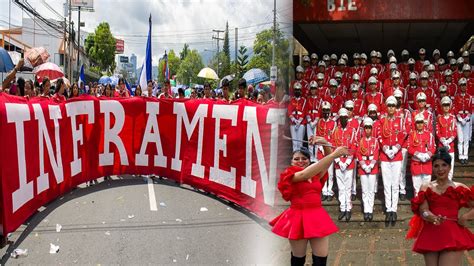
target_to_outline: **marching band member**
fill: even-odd
[[[406,132],[410,132],[412,123],[410,110],[403,108],[403,93],[398,89],[394,91],[394,96],[397,101],[396,112],[396,116],[401,118],[403,127]],[[400,195],[399,199],[402,201],[406,201],[406,170],[408,158],[407,153],[407,139],[403,140],[402,151],[402,165],[400,179]]]
[[[343,97],[337,94],[337,91],[338,83],[335,79],[331,79],[329,83],[330,84],[329,93],[329,94],[325,96],[324,101],[330,102],[331,106],[331,112],[334,117],[336,117],[339,109],[341,108],[344,102],[344,101]]]
[[[455,111],[457,119],[458,148],[459,158],[461,164],[468,164],[468,158],[469,140],[470,142],[472,132],[471,113],[473,109],[473,103],[472,96],[467,93],[467,81],[465,78],[461,78],[458,83],[460,91],[458,93],[455,97],[454,102]]]
[[[443,110],[441,100],[446,96],[450,97],[449,96],[448,93],[448,89],[446,85],[444,84],[443,84],[439,86],[439,97],[441,98],[436,99],[435,108],[435,115],[441,115],[443,114]]]
[[[438,140],[438,147],[446,147],[449,153],[452,158],[451,165],[451,169],[448,176],[449,180],[452,180],[453,174],[455,154],[454,153],[454,141],[457,135],[457,130],[456,117],[451,112],[451,100],[448,96],[444,96],[441,101],[441,105],[442,113],[439,114],[437,118],[436,129],[436,137]]]
[[[288,105],[288,115],[291,121],[290,129],[291,135],[292,140],[293,138],[293,151],[300,150],[304,136],[305,126],[306,122],[304,112],[305,111],[306,99],[301,95],[301,91],[302,87],[300,83],[296,82],[293,87],[294,91],[294,95],[291,99]]]
[[[349,128],[351,128],[354,132],[357,139],[358,139],[361,133],[359,129],[360,129],[361,124],[359,120],[354,118],[353,114],[354,108],[354,102],[350,100],[345,102],[344,106],[345,108],[348,112],[348,119],[347,123]],[[351,199],[352,201],[356,200],[356,179],[357,171],[353,171],[353,179],[351,191]],[[356,170],[357,166],[357,161],[354,161],[355,166],[354,167]]]
[[[369,87],[365,96],[365,104],[367,105],[374,104],[377,106],[377,110],[382,111],[383,97],[382,93],[377,91],[377,80],[375,77],[371,77],[368,79],[368,83]]]
[[[418,105],[418,109],[413,112],[412,113],[412,118],[413,122],[412,126],[414,129],[415,125],[415,119],[414,119],[416,115],[421,114],[424,116],[425,120],[425,125],[426,129],[430,132],[433,132],[433,115],[430,111],[426,109],[426,100],[427,98],[425,93],[421,92],[419,92],[416,96],[417,103]]]
[[[431,158],[436,149],[435,145],[434,138],[431,132],[426,130],[424,126],[425,119],[422,114],[418,114],[415,118],[415,122],[416,124],[415,129],[410,132],[408,140],[408,153],[412,156],[411,163],[411,169],[414,191],[415,189],[415,196],[417,195],[422,185],[431,181],[432,165]]]
[[[340,204],[340,213],[338,220],[345,218],[345,221],[349,221],[351,218],[352,201],[351,200],[351,193],[353,178],[353,170],[355,165],[354,160],[354,154],[346,156],[342,156],[334,160],[335,164],[335,172],[339,193],[338,197]],[[332,142],[335,147],[345,147],[354,148],[357,137],[355,130],[348,126],[348,112],[345,108],[341,108],[338,113],[339,115],[339,120],[338,125],[334,131],[331,138]]]
[[[386,213],[385,222],[394,225],[397,219],[397,208],[399,197],[399,185],[402,162],[402,155],[401,150],[406,133],[403,129],[403,123],[401,118],[395,116],[397,101],[395,97],[391,96],[386,99],[387,111],[387,116],[381,119],[381,124],[379,141],[383,151],[380,156],[385,199]]]
[[[421,91],[422,92],[426,95],[426,108],[430,109],[434,108],[434,102],[435,96],[436,96],[434,91],[433,88],[429,87],[428,84],[428,80],[429,74],[425,71],[423,71],[420,76],[420,87],[418,88],[414,91],[414,95],[418,95]]]
[[[447,92],[452,100],[454,99],[454,97],[457,93],[458,88],[456,83],[453,82],[452,73],[451,69],[446,69],[444,73],[445,78],[444,79],[444,86],[445,84],[448,90],[447,91]]]
[[[350,89],[351,87],[351,97],[348,99],[353,102],[354,107],[353,108],[353,115],[357,120],[362,121],[363,118],[365,114],[365,105],[363,99],[363,97],[361,93],[359,93],[360,89],[360,86],[354,83],[352,83]]]
[[[362,191],[362,196],[364,211],[364,221],[372,221],[373,217],[373,209],[374,203],[376,182],[378,171],[379,147],[377,139],[373,136],[373,132],[372,130],[374,122],[371,118],[368,117],[363,120],[364,135],[359,142],[357,150],[357,159],[359,163],[358,172],[361,181]]]
[[[290,96],[293,96],[294,94],[294,87],[296,83],[299,83],[301,86],[301,96],[306,97],[308,91],[308,87],[309,85],[308,81],[304,79],[304,68],[301,66],[297,66],[296,69],[296,75],[295,73],[296,78],[292,83],[290,87]]]
[[[326,137],[329,142],[331,142],[331,137],[336,127],[336,123],[333,119],[331,115],[331,103],[324,101],[321,106],[322,113],[322,117],[318,120],[316,130],[316,136],[322,136]],[[332,201],[334,194],[333,190],[334,172],[334,164],[332,163],[329,167],[328,174],[328,178],[323,187],[322,192],[322,200]],[[321,160],[324,156],[324,150],[322,146],[317,146],[317,160]]]
[[[307,98],[306,111],[305,111],[307,122],[306,128],[307,130],[307,137],[315,135],[315,131],[316,125],[320,116],[321,99],[319,96],[318,87],[316,81],[311,81],[310,86],[310,93]],[[311,162],[317,162],[316,153],[316,147],[310,144],[309,143],[308,147],[310,154],[310,158]]]

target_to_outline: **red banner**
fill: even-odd
[[[470,0],[439,1],[425,0],[411,1],[413,0],[401,0],[397,1],[385,0],[323,0],[316,1],[306,0],[295,0],[293,3],[293,19],[294,23],[306,23],[327,22],[342,21],[340,22],[361,21],[398,21],[403,20],[416,21],[425,20],[429,21],[442,20],[473,20],[474,1]]]
[[[265,218],[272,215],[271,208],[280,194],[275,192],[280,168],[287,165],[286,156],[277,156],[289,152],[286,144],[278,141],[283,129],[286,110],[276,106],[260,105],[244,100],[230,104],[208,100],[162,100],[137,97],[126,99],[101,99],[89,96],[75,98],[65,103],[55,104],[44,98],[35,98],[29,101],[23,98],[0,93],[0,163],[2,223],[4,235],[15,230],[41,206],[55,199],[80,184],[107,175],[136,174],[155,174],[203,189],[235,203]]]

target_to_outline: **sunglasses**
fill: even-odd
[[[365,129],[372,129],[372,126],[364,126]]]
[[[390,104],[388,105],[386,106],[388,107],[396,107],[396,105]]]
[[[416,121],[416,124],[423,124],[425,122],[423,121]]]

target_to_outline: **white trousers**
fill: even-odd
[[[448,175],[448,179],[451,180],[452,180],[453,176],[454,167],[455,157],[455,153],[453,152],[451,153],[449,153],[452,159],[451,162],[451,167],[450,171]]]
[[[360,176],[361,185],[362,189],[362,197],[364,209],[364,213],[373,213],[374,200],[375,196],[376,176],[377,175],[369,175],[365,174]]]
[[[336,169],[335,171],[338,188],[339,192],[338,193],[338,197],[340,204],[340,209],[342,212],[347,211],[351,211],[352,206],[351,197],[351,191],[353,176],[353,169],[348,169],[344,171],[339,170],[341,169]]]
[[[406,195],[406,178],[407,160],[407,149],[403,148],[402,149],[402,156],[403,156],[401,169],[400,176],[400,194],[402,194]]]
[[[352,195],[356,195],[357,194],[356,190],[357,180],[356,182],[357,171],[355,170],[353,172],[353,178],[351,192]],[[356,169],[357,169],[357,165],[358,161],[354,158],[355,161],[354,162],[355,167],[353,168]]]
[[[304,125],[300,125],[297,129],[297,126],[296,125],[292,125],[290,126],[291,138],[295,140],[293,140],[293,152],[294,152],[301,149],[300,148],[303,146],[303,140],[305,131],[305,127]]]
[[[472,124],[469,122],[464,125],[463,125],[459,122],[457,122],[457,126],[458,146],[458,155],[460,160],[466,159],[467,160],[468,158],[469,142],[471,138],[472,130]]]
[[[334,163],[331,163],[330,167],[328,169],[328,179],[325,183],[322,189],[322,194],[326,196],[334,196],[333,188],[334,174]]]
[[[415,196],[417,195],[420,190],[420,189],[423,184],[431,182],[431,175],[425,174],[421,174],[419,175],[415,175],[412,177],[413,181],[413,184],[415,192]]]
[[[310,153],[311,158],[310,159],[311,162],[317,162],[317,155],[316,157],[317,151],[317,146],[308,144],[308,148]],[[314,135],[315,131],[314,127],[313,129],[310,124],[307,124],[306,126],[306,130],[308,138],[309,140],[309,137]]]
[[[396,212],[398,203],[399,195],[399,188],[400,174],[402,163],[401,161],[387,162],[382,161],[381,164],[382,178],[384,187],[385,205],[387,212]]]

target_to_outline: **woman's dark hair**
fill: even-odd
[[[64,83],[64,80],[61,78],[59,78],[56,82],[56,89],[55,93],[59,92],[60,89]]]
[[[18,86],[20,93],[21,96],[25,96],[25,81],[23,77],[19,77],[17,81],[18,85]]]
[[[437,149],[435,154],[433,155],[432,160],[433,162],[439,159],[439,160],[443,160],[445,162],[449,165],[451,165],[452,158],[450,154],[449,153],[448,149],[445,147],[441,147]]]
[[[308,159],[312,158],[311,157],[309,150],[305,147],[302,147],[298,150],[294,151],[292,155],[297,154],[295,153],[300,153]]]
[[[118,81],[118,84],[125,84],[125,81],[123,77],[120,77]]]

